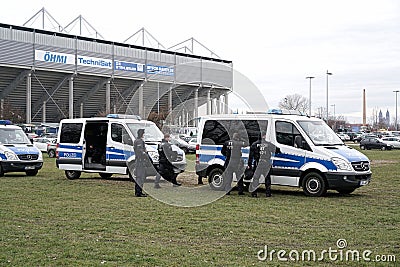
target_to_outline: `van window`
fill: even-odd
[[[232,137],[233,133],[237,132],[241,137],[243,141],[247,141],[251,144],[260,138],[260,131],[267,131],[268,121],[266,120],[259,120],[261,121],[253,120],[207,120],[204,126],[202,137],[202,144],[211,144],[222,145]]]
[[[82,123],[63,123],[62,125],[60,139],[60,143],[79,143],[81,136],[82,129],[83,125]]]
[[[120,124],[112,123],[111,128],[111,137],[113,141],[126,144],[129,145],[133,145],[132,139],[130,137],[127,131],[124,127],[124,126]]]
[[[300,135],[299,131],[297,129],[292,123],[288,122],[281,121],[277,121],[275,125],[276,131],[276,138],[278,143],[290,146],[294,146],[294,144],[295,136]]]

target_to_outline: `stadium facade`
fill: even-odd
[[[227,106],[228,94],[233,89],[233,70],[231,61],[165,50],[120,43],[61,33],[6,24],[0,24],[0,114],[2,118],[5,105],[18,108],[26,119],[26,123],[41,122],[58,122],[63,118],[91,117],[109,113],[137,114],[146,119],[151,112],[169,114],[170,124],[184,125],[197,116],[199,107],[206,104],[208,114],[228,112]]]

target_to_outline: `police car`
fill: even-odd
[[[35,176],[42,167],[43,165],[43,160],[41,151],[36,148],[30,141],[20,126],[13,125],[9,120],[0,120],[0,176],[4,176],[4,173],[13,172],[25,172],[29,176]]]
[[[223,177],[225,157],[221,153],[221,149],[224,142],[232,138],[233,133],[237,132],[249,145],[258,139],[261,131],[268,133],[266,139],[279,148],[280,152],[272,156],[271,181],[273,185],[280,185],[298,187],[302,187],[305,194],[309,196],[323,196],[328,189],[334,189],[341,193],[351,193],[356,189],[369,183],[371,178],[370,161],[364,154],[346,145],[323,120],[298,114],[292,111],[272,110],[268,114],[228,115],[212,115],[199,118],[199,125],[196,152],[196,173],[201,177],[207,177],[212,188],[218,190],[223,190]],[[249,147],[242,148],[242,158],[246,167],[249,154]],[[252,181],[245,179],[245,183]]]
[[[104,178],[108,178],[115,174],[128,174],[133,175],[133,171],[135,161],[135,157],[133,143],[136,138],[138,129],[145,129],[145,133],[144,140],[146,144],[146,149],[152,162],[146,169],[146,176],[155,176],[158,168],[159,161],[158,156],[158,145],[163,138],[163,134],[153,122],[142,119],[136,115],[110,114],[106,117],[98,118],[88,118],[66,119],[61,119],[56,148],[56,164],[58,168],[65,171],[65,174],[68,179],[75,179],[79,178],[82,172],[97,173]],[[173,145],[172,149],[177,152],[176,162],[172,162],[175,172],[183,172],[186,167],[186,160],[185,153],[179,148]]]

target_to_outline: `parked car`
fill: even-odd
[[[48,143],[47,146],[47,153],[50,158],[52,158],[56,157],[56,142],[52,142],[54,143]]]
[[[191,152],[195,153],[196,149],[197,142],[197,138],[191,138],[188,143],[189,145],[189,152]]]
[[[355,143],[360,142],[362,139],[363,134],[361,133],[356,133],[352,136],[351,140]]]
[[[376,149],[387,150],[391,150],[392,148],[392,146],[383,142],[383,141],[375,137],[373,138],[364,138],[360,143],[360,149],[364,150],[365,149]]]
[[[42,137],[38,137],[33,139],[33,145],[38,148],[41,152],[47,152],[47,144],[50,143],[54,143],[56,142],[56,138],[48,138]]]
[[[350,136],[345,133],[339,133],[337,134],[342,141],[350,141]]]
[[[400,149],[400,138],[398,137],[384,137],[380,140],[385,143],[392,146],[393,148]]]

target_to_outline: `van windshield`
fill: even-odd
[[[145,142],[153,142],[155,141],[160,142],[163,138],[163,134],[155,124],[146,122],[141,122],[143,123],[127,123],[128,127],[136,139],[137,137],[137,132],[140,128],[145,130],[144,139]]]
[[[7,129],[3,128],[1,129],[0,130],[0,144],[31,144],[28,138],[22,129]]]
[[[325,122],[321,121],[298,121],[299,124],[311,140],[316,146],[343,145],[342,141],[335,133]]]

